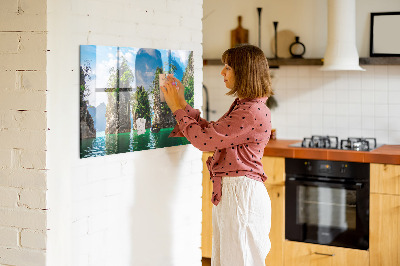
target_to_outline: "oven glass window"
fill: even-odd
[[[342,188],[317,187],[309,186],[298,186],[297,201],[298,207],[297,224],[305,224],[313,226],[317,226],[335,228],[344,230],[349,229],[356,229],[356,191]]]

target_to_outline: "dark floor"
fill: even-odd
[[[202,266],[211,266],[211,259],[209,258],[204,258],[203,256],[202,261]]]

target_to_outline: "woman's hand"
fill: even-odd
[[[168,105],[172,112],[174,112],[179,109],[183,109],[185,108],[187,103],[186,102],[184,98],[184,89],[185,89],[183,85],[179,80],[174,77],[172,77],[168,76],[165,85],[161,88],[164,94],[164,97],[166,101],[167,105]]]
[[[172,76],[168,76],[167,80],[169,80],[177,85],[179,89],[178,90],[178,94],[180,105],[184,108],[186,107],[187,103],[185,99],[184,93],[185,89],[184,85],[176,78],[171,75]]]
[[[170,77],[178,86],[179,89],[178,92],[179,101],[182,107],[185,108],[187,104],[186,100],[185,99],[185,87],[178,79],[173,76],[171,77]]]

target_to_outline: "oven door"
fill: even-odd
[[[352,248],[367,250],[369,246],[369,187],[368,183],[354,183],[323,181],[316,179],[312,181],[308,178],[290,177],[286,177],[286,205],[285,212],[286,218],[285,229],[286,239],[296,241]]]

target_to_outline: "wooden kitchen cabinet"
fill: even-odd
[[[370,163],[370,189],[371,193],[380,193],[385,194],[400,195],[400,165],[382,164],[378,164]]]
[[[271,249],[268,254],[266,258],[266,266],[270,266],[283,265],[284,236],[285,234],[285,224],[284,220],[285,216],[284,209],[285,211],[285,193],[285,187],[283,186],[271,185],[265,184],[271,201],[271,228],[269,236],[271,243]]]
[[[202,184],[203,188],[202,197],[202,230],[201,241],[202,257],[211,258],[212,252],[212,207],[213,205],[211,201],[212,191],[212,183],[210,180],[210,175],[206,163],[208,157],[214,154],[210,152],[204,152],[202,156],[203,166],[203,179]]]
[[[270,266],[283,265],[284,236],[285,234],[285,187],[284,188],[285,180],[285,158],[281,157],[274,157],[264,156],[262,159],[263,168],[268,178],[265,183],[271,202],[271,230],[269,235],[271,243],[271,249],[266,259],[266,266]]]
[[[264,171],[268,178],[267,179],[265,183],[265,184],[274,185],[285,185],[285,158],[281,157],[276,157],[264,156],[261,161],[262,162]]]
[[[400,265],[400,183],[400,165],[378,164],[370,164],[371,170],[370,176],[371,182],[370,207],[370,266],[383,266]]]
[[[373,193],[370,197],[370,254],[371,266],[385,266],[400,265],[400,196],[396,195],[391,195],[377,194]]]
[[[286,266],[357,266],[364,266],[369,265],[369,255],[368,251],[345,248],[313,244],[290,241],[286,240],[284,244],[284,251],[285,255],[284,264]]]
[[[285,178],[284,171],[284,165],[285,159],[282,157],[263,157],[262,161],[266,174],[268,178],[265,184],[266,187],[271,200],[272,210],[272,216],[270,238],[272,247],[266,259],[266,266],[272,266],[283,265],[284,223],[284,182]],[[211,152],[205,152],[203,155],[203,183],[202,206],[202,257],[210,258],[212,254],[212,205],[211,201],[212,189],[212,185],[207,167],[206,162],[209,156],[213,156]]]

